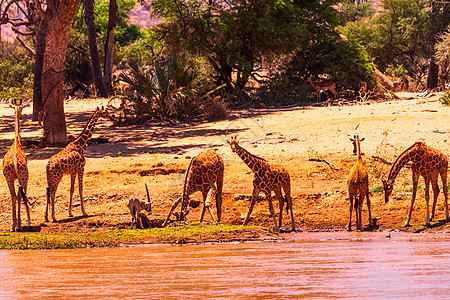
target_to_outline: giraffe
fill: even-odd
[[[368,175],[367,170],[361,158],[360,142],[366,138],[359,138],[358,134],[353,136],[355,137],[349,139],[353,142],[354,148],[353,152],[357,154],[357,159],[354,165],[350,170],[347,183],[348,185],[348,190],[350,201],[350,205],[349,209],[350,213],[348,227],[348,231],[351,231],[351,221],[352,217],[353,201],[356,215],[356,225],[357,229],[361,231],[363,230],[362,223],[362,208],[364,200],[364,197],[366,197],[369,216],[369,226],[373,227],[372,219],[371,214],[371,205],[369,197],[369,186]]]
[[[21,199],[23,199],[26,209],[28,220],[28,226],[31,226],[30,212],[28,200],[26,196],[28,180],[28,174],[27,159],[21,145],[21,137],[20,122],[22,119],[22,110],[26,107],[30,105],[31,99],[23,105],[21,100],[8,104],[14,109],[15,115],[15,136],[14,141],[10,149],[3,158],[3,173],[6,179],[11,196],[12,210],[12,224],[11,231],[20,231],[22,230],[20,213]],[[18,179],[19,189],[16,195],[15,189],[15,180]],[[17,205],[17,213],[16,210],[16,203]]]
[[[192,159],[185,176],[183,193],[181,197],[174,202],[163,224],[164,228],[167,224],[171,215],[180,202],[182,202],[181,211],[176,219],[184,220],[189,211],[187,209],[189,202],[189,196],[195,192],[201,191],[203,195],[203,207],[200,219],[200,222],[202,222],[207,207],[214,222],[214,218],[210,208],[211,189],[215,192],[214,197],[216,201],[217,218],[217,222],[220,222],[221,218],[222,194],[224,170],[224,164],[222,159],[215,150],[210,149],[200,153]],[[213,185],[216,183],[217,187]]]
[[[275,164],[270,164],[264,159],[250,153],[239,145],[238,144],[236,137],[232,137],[230,142],[232,152],[235,152],[254,173],[253,187],[253,191],[249,210],[243,224],[246,225],[249,220],[250,216],[259,193],[261,191],[265,193],[271,215],[276,229],[278,233],[282,223],[282,212],[285,200],[287,203],[286,211],[290,210],[292,230],[295,230],[295,224],[294,220],[292,200],[290,192],[291,188],[290,183],[290,177],[287,171],[282,166]],[[272,203],[271,191],[274,191],[279,203],[279,226],[277,224]],[[286,200],[282,197],[282,189],[285,193]]]
[[[387,181],[383,179],[383,183],[385,194],[385,203],[389,202],[389,197],[392,192],[395,180],[398,174],[404,165],[410,161],[412,162],[411,168],[412,170],[413,190],[411,204],[405,224],[405,226],[409,226],[412,212],[417,190],[419,176],[423,177],[425,181],[425,196],[427,213],[426,218],[426,225],[429,226],[431,221],[434,217],[436,204],[439,193],[438,178],[440,174],[442,180],[445,203],[446,217],[447,221],[450,220],[448,207],[447,184],[447,174],[449,158],[439,150],[428,146],[421,142],[416,142],[402,153],[396,160],[390,171]],[[431,218],[429,214],[429,190],[430,182],[432,187],[434,199],[432,209]]]
[[[83,182],[84,168],[86,160],[84,156],[84,152],[90,140],[94,130],[95,125],[98,119],[102,117],[110,120],[114,120],[104,108],[97,107],[79,136],[73,140],[61,151],[50,158],[46,166],[48,187],[47,188],[47,200],[45,218],[46,222],[48,222],[48,211],[50,203],[51,205],[53,223],[56,221],[54,201],[57,188],[64,174],[70,174],[71,180],[69,207],[69,217],[72,217],[72,202],[74,190],[75,178],[78,175],[78,183],[81,206],[83,216],[87,216],[84,206],[83,193]]]

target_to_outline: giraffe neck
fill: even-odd
[[[412,155],[415,150],[413,149],[408,149],[403,153],[399,156],[392,167],[388,177],[388,181],[395,181],[396,178],[400,171],[405,165],[407,162],[411,161]]]
[[[265,164],[265,160],[250,153],[246,150],[237,144],[235,144],[235,147],[236,153],[251,170],[255,173],[256,173],[262,169],[260,166],[264,164]]]
[[[94,131],[95,125],[98,119],[99,119],[99,115],[98,110],[97,111],[96,110],[88,121],[85,127],[78,137],[73,141],[73,143],[78,145],[78,150],[81,154],[85,151]]]
[[[356,142],[357,157],[357,161],[360,161],[361,159],[361,152],[360,145],[360,141],[359,138]]]
[[[21,135],[20,124],[20,120],[18,115],[16,112],[15,117],[15,134],[14,143],[22,144],[21,143]]]

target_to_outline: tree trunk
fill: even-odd
[[[51,145],[63,145],[67,144],[65,115],[64,110],[63,72],[66,58],[66,52],[69,40],[73,19],[78,8],[79,0],[66,0],[59,2],[47,2],[47,8],[44,14],[48,23],[47,34],[45,40],[45,51],[44,55],[41,81],[42,87],[43,110],[44,114],[43,125],[43,143]]]
[[[105,59],[104,70],[105,82],[108,87],[111,87],[112,77],[113,58],[115,39],[115,28],[117,21],[117,13],[118,9],[117,5],[116,0],[110,0],[109,11],[109,19],[108,24],[107,37],[105,45]]]
[[[428,70],[427,86],[427,90],[437,88],[438,84],[439,67],[435,62],[434,58],[431,58],[430,60],[430,64]]]
[[[97,93],[101,97],[107,97],[108,95],[103,79],[102,72],[100,65],[97,45],[96,36],[96,30],[94,20],[94,0],[83,0],[85,11],[85,20],[87,28],[88,37],[92,68],[94,77],[94,81]]]
[[[43,107],[41,79],[43,63],[45,48],[45,39],[47,32],[47,22],[38,15],[37,18],[36,42],[35,51],[35,64],[34,68],[33,89],[33,108],[32,121],[38,121],[39,115],[42,111]]]

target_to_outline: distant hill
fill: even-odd
[[[130,22],[133,24],[140,25],[140,29],[145,29],[154,24],[156,24],[160,22],[160,20],[152,18],[151,19],[150,12],[140,4],[137,4],[135,8],[133,10],[130,15]]]

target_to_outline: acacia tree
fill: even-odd
[[[151,6],[151,12],[157,17],[165,20],[156,28],[156,33],[173,49],[187,51],[193,54],[206,57],[219,75],[219,81],[225,82],[230,90],[235,87],[244,88],[249,79],[254,73],[263,58],[290,52],[307,41],[310,30],[326,31],[329,26],[328,21],[333,18],[333,10],[332,5],[337,1],[299,1],[253,0],[209,1],[193,0],[189,1],[177,0],[170,1],[162,0],[153,0]],[[232,70],[236,70],[237,76],[232,83],[231,74]]]

